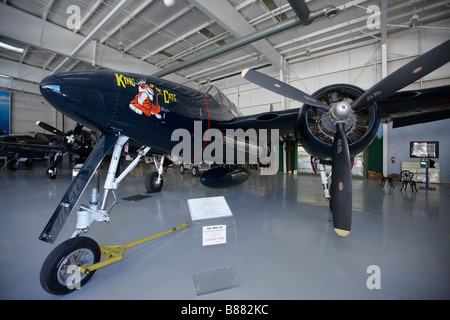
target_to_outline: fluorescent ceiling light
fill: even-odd
[[[4,43],[0,41],[0,47],[5,49],[13,51],[19,53],[23,53],[25,49],[17,47]]]

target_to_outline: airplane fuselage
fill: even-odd
[[[75,121],[104,134],[126,135],[136,140],[143,145],[147,145],[162,152],[168,153],[178,141],[171,141],[171,133],[177,129],[184,129],[194,133],[194,121],[201,121],[204,131],[210,127],[221,128],[221,123],[229,121],[238,115],[235,110],[226,109],[209,94],[198,91],[179,84],[157,78],[140,75],[103,71],[80,73],[67,73],[48,77],[41,82],[41,91],[44,97],[58,110]]]

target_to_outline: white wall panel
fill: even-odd
[[[63,131],[71,130],[75,125],[74,121],[64,116],[64,128],[62,127],[63,117],[61,113],[54,111],[56,110],[40,95],[14,91],[11,95],[11,133],[15,134],[30,131],[35,132],[50,133],[36,125],[36,121],[43,121]],[[56,125],[55,122],[55,112],[57,113]]]
[[[35,124],[37,120],[48,122],[50,125],[54,125],[54,110],[45,100],[42,96],[32,94],[17,92],[12,92],[11,99],[11,133],[19,133],[29,131],[46,132]]]

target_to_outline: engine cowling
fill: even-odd
[[[336,131],[336,127],[326,111],[306,104],[301,109],[298,116],[295,129],[295,134],[297,139],[309,154],[325,159],[331,158],[332,152],[332,145]],[[345,133],[347,137],[351,156],[355,156],[364,150],[372,142],[376,135],[380,122],[376,104],[372,104],[356,109],[345,123]],[[312,96],[330,105],[344,100],[350,103],[358,98],[364,91],[360,88],[347,84],[338,84],[325,87],[315,92]]]

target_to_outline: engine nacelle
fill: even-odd
[[[297,139],[309,154],[325,159],[331,158],[332,152],[332,146],[336,131],[336,127],[326,111],[309,105],[303,105],[299,113],[295,129],[295,134]],[[380,122],[376,104],[372,104],[359,108],[352,113],[345,125],[345,131],[348,141],[351,156],[355,156],[364,150],[372,142],[376,135]],[[340,101],[346,101],[350,103],[358,98],[364,91],[356,86],[345,84],[338,84],[325,87],[315,92],[312,96],[330,105]]]

